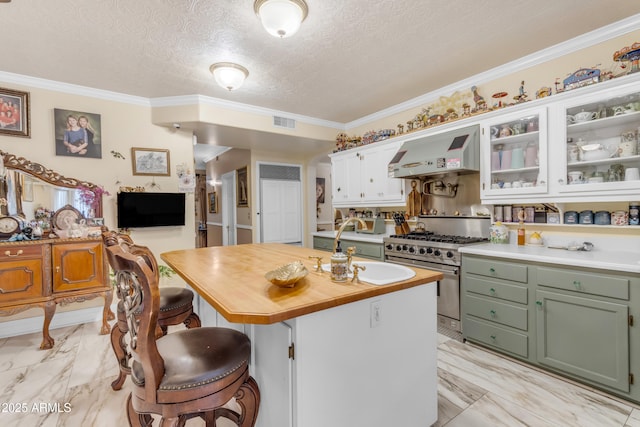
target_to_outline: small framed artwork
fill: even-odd
[[[249,207],[249,192],[247,170],[247,166],[236,170],[237,174],[236,175],[237,181],[236,185],[237,189],[237,207]]]
[[[101,118],[100,114],[84,112],[72,110],[54,109],[55,137],[56,155],[85,158],[101,158]]]
[[[30,105],[29,101],[30,93],[4,88],[0,88],[0,135],[5,135],[30,138]]]
[[[209,209],[208,208],[209,213],[217,213],[218,211],[217,193],[215,192],[210,192],[212,193],[208,193]]]
[[[133,175],[167,176],[170,176],[170,153],[168,149],[154,149],[131,147],[132,159]]]

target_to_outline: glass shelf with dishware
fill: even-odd
[[[486,200],[495,197],[499,199],[509,195],[516,195],[537,194],[546,192],[546,165],[540,165],[540,156],[546,157],[546,109],[538,108],[500,116],[496,122],[483,122],[483,146],[482,150],[484,162],[488,167],[483,169],[481,191],[481,198]]]
[[[638,141],[640,130],[640,93],[614,93],[606,92],[607,100],[592,95],[586,102],[566,108],[566,181],[562,182],[559,192],[593,192],[614,190],[618,192],[635,190],[640,182],[640,159]]]

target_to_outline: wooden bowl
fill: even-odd
[[[292,287],[300,280],[308,274],[308,270],[301,261],[296,261],[291,263],[281,266],[265,274],[265,278],[275,285],[282,287]]]

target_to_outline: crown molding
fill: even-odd
[[[150,102],[148,98],[135,96],[104,90],[60,82],[34,77],[0,71],[0,80],[1,82],[60,92],[112,101],[148,107],[150,106]]]
[[[584,34],[486,71],[428,93],[347,123],[345,124],[346,130],[368,124],[417,107],[421,107],[442,97],[447,97],[458,91],[469,90],[471,86],[490,82],[528,68],[566,55],[636,30],[640,30],[640,14],[636,14],[617,22]]]

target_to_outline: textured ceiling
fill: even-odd
[[[640,2],[628,0],[383,0],[308,0],[309,15],[296,35],[286,39],[277,39],[265,33],[253,11],[253,0],[15,0],[0,6],[0,29],[11,37],[0,52],[0,71],[4,71],[150,98],[198,94],[343,123],[355,120],[640,12]],[[210,64],[221,61],[237,62],[250,70],[250,77],[238,91],[228,92],[218,87],[209,72]]]

